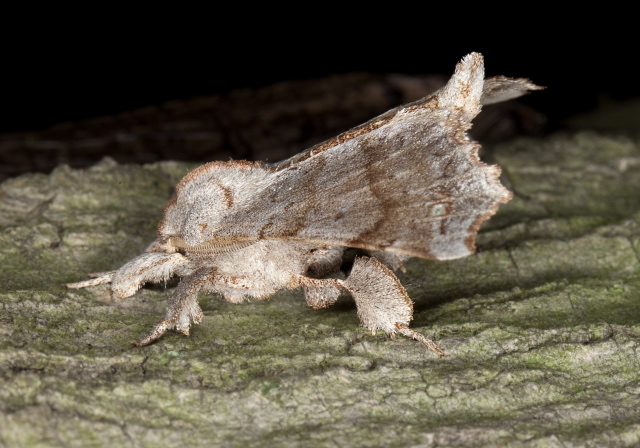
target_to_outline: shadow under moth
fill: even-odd
[[[177,184],[175,197],[168,203],[157,231],[158,237],[144,252],[115,271],[97,273],[91,280],[66,285],[70,288],[81,288],[108,283],[117,298],[129,298],[146,282],[163,282],[176,275],[181,279],[168,301],[165,319],[133,346],[145,346],[157,340],[170,328],[188,335],[191,323],[200,323],[204,317],[197,300],[198,292],[215,292],[234,304],[249,298],[264,299],[283,288],[303,288],[307,304],[315,310],[333,305],[344,290],[353,297],[361,324],[375,333],[379,329],[394,337],[396,332],[420,341],[442,356],[444,352],[424,336],[408,327],[413,314],[412,302],[392,270],[403,268],[403,263],[409,256],[448,261],[473,254],[479,226],[496,212],[499,204],[508,202],[513,195],[499,183],[500,167],[483,164],[478,157],[479,145],[466,135],[481,106],[514,98],[541,88],[524,79],[495,77],[484,80],[483,56],[474,52],[461,60],[446,86],[427,97],[392,110],[280,163],[270,164],[242,161],[210,162],[190,172]],[[357,257],[346,279],[325,277],[339,270],[345,248],[362,249],[368,256]]]

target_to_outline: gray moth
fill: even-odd
[[[170,328],[188,335],[192,323],[200,323],[204,317],[196,297],[201,292],[219,293],[228,302],[239,303],[249,298],[263,299],[284,288],[302,288],[308,305],[316,310],[333,305],[344,291],[353,297],[361,324],[375,333],[379,329],[394,338],[396,333],[418,340],[442,356],[444,352],[423,335],[408,327],[413,314],[412,302],[392,270],[403,269],[403,263],[409,256],[446,261],[467,256],[475,252],[475,239],[480,225],[495,213],[499,204],[509,202],[512,195],[499,181],[500,167],[483,164],[478,157],[479,144],[467,138],[472,120],[484,105],[517,97],[540,88],[526,79],[495,77],[484,80],[483,57],[473,52],[460,61],[445,87],[424,98],[389,111],[361,125],[277,164],[240,161],[210,162],[190,172],[177,184],[175,196],[167,205],[154,242],[143,253],[114,271],[99,273],[89,280],[66,285],[70,288],[81,288],[110,283],[114,297],[128,298],[147,282],[163,282],[177,275],[181,280],[169,298],[165,319],[133,346],[145,346],[157,340]],[[356,258],[346,279],[326,277],[340,268],[345,248],[358,248],[367,254]]]

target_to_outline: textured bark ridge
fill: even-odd
[[[556,136],[543,140],[522,140],[485,151],[482,159],[503,166],[503,181],[515,195],[479,233],[477,253],[465,259],[446,262],[412,259],[401,278],[415,302],[413,328],[438,341],[448,355],[443,359],[407,338],[392,339],[356,328],[355,306],[350,299],[318,311],[308,308],[302,291],[282,291],[268,301],[230,304],[213,295],[201,296],[204,325],[193,327],[190,337],[172,333],[152,346],[133,350],[128,344],[162,317],[168,293],[161,287],[147,287],[130,299],[114,303],[107,285],[79,291],[67,291],[63,285],[89,271],[108,271],[142,250],[155,236],[155,227],[174,185],[192,166],[172,162],[140,166],[118,165],[107,159],[87,171],[58,167],[51,175],[27,175],[8,180],[0,186],[0,446],[259,446],[475,446],[508,444],[512,446],[637,446],[640,442],[639,371],[640,305],[640,145],[634,140],[582,133]]]

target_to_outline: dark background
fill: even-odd
[[[419,74],[451,74],[457,61],[472,50],[485,54],[486,74],[529,78],[548,89],[527,97],[523,100],[548,117],[553,126],[560,127],[565,117],[595,108],[600,98],[624,99],[640,95],[640,84],[635,58],[637,40],[634,29],[619,23],[605,31],[598,15],[579,27],[567,28],[565,21],[548,22],[551,12],[543,12],[532,22],[491,25],[481,20],[471,24],[430,17],[413,17],[411,11],[405,11],[403,21],[381,14],[376,25],[358,18],[336,16],[312,22],[296,18],[296,27],[287,22],[273,23],[266,19],[259,27],[242,22],[226,23],[226,17],[212,17],[210,23],[193,24],[176,19],[161,26],[140,30],[130,26],[124,32],[118,20],[99,26],[88,20],[80,28],[52,20],[47,27],[26,26],[3,45],[0,132],[41,129],[59,122],[103,115],[175,99],[220,93],[236,88],[262,86],[289,79],[305,79],[355,71]]]

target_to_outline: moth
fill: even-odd
[[[403,269],[403,262],[410,257],[450,261],[475,252],[475,238],[481,224],[495,213],[499,204],[508,202],[513,195],[499,182],[500,167],[483,164],[478,157],[479,144],[467,138],[472,119],[479,113],[482,105],[507,100],[541,88],[527,80],[502,77],[484,78],[483,56],[475,52],[463,58],[445,87],[427,97],[392,110],[282,162],[271,164],[242,161],[210,162],[192,171],[179,182],[158,226],[157,238],[143,253],[114,271],[95,274],[93,279],[66,285],[70,288],[82,288],[109,283],[114,296],[123,299],[134,295],[146,282],[163,282],[177,275],[181,280],[169,298],[165,317],[148,335],[132,345],[142,347],[157,340],[170,328],[188,335],[192,323],[199,324],[204,316],[196,298],[199,292],[217,293],[235,304],[250,298],[263,299],[284,288],[302,288],[308,305],[315,309],[329,307],[345,292],[354,298],[360,323],[375,334],[378,329],[393,337],[398,333],[421,342],[442,356],[444,352],[433,342],[408,326],[413,314],[412,302],[393,270]],[[345,248],[361,249],[365,255],[356,258],[346,279],[326,277],[340,268]]]

